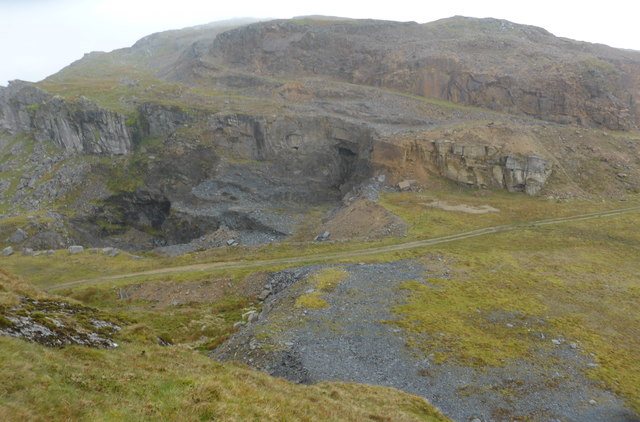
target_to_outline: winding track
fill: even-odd
[[[114,275],[90,279],[85,279],[61,283],[42,288],[47,291],[71,287],[91,285],[103,282],[150,275],[167,274],[196,271],[219,270],[255,268],[274,265],[306,263],[344,258],[351,258],[377,254],[411,249],[440,244],[488,234],[515,230],[528,227],[532,227],[609,217],[640,211],[640,206],[631,207],[565,217],[489,227],[461,233],[422,240],[369,248],[340,252],[252,261],[243,260],[239,261],[221,262],[197,264],[175,267],[168,267],[133,273]]]

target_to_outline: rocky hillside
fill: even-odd
[[[310,207],[334,208],[375,180],[383,180],[381,189],[428,189],[451,182],[470,188],[501,189],[558,200],[580,197],[622,197],[640,188],[637,131],[639,113],[635,100],[640,84],[640,53],[557,38],[542,29],[496,20],[457,17],[427,24],[312,18],[256,23],[232,22],[150,35],[129,48],[107,53],[92,53],[38,84],[15,81],[0,90],[0,213],[13,217],[27,213],[34,219],[48,211],[46,225],[23,219],[3,219],[0,243],[20,248],[33,246],[44,249],[65,247],[75,243],[133,250],[159,248],[160,253],[175,253],[229,244],[263,244],[292,237],[308,223]],[[337,210],[314,228],[322,234]],[[18,243],[9,239],[19,228],[25,234]]]
[[[640,53],[620,50],[558,38],[541,28],[513,24],[504,20],[456,17],[426,24],[367,21],[287,21],[262,23],[225,32],[203,49],[181,57],[186,63],[176,64],[176,70],[167,76],[175,80],[206,80],[220,65],[261,75],[282,77],[303,76],[322,76],[352,83],[388,88],[436,99],[471,105],[558,122],[619,129],[637,128],[640,120],[637,98],[640,87]]]

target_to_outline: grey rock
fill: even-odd
[[[84,252],[84,247],[79,245],[73,245],[68,248],[69,255],[70,254],[76,254]]]
[[[22,252],[22,255],[25,256],[33,256],[34,254],[34,253],[33,249],[29,248],[24,248]]]
[[[31,132],[39,143],[52,142],[59,147],[71,152],[122,154],[130,153],[134,137],[125,124],[125,116],[99,107],[86,99],[81,99],[79,106],[71,104],[59,97],[52,95],[30,83],[19,81],[12,81],[7,88],[0,87],[0,128],[12,133]],[[35,180],[32,186],[28,180],[24,186],[35,187]]]
[[[582,371],[585,357],[567,347],[541,348],[538,356],[544,364],[522,360],[509,361],[505,368],[475,368],[450,364],[438,364],[428,357],[417,357],[407,350],[407,340],[414,340],[410,334],[392,330],[384,322],[394,320],[390,309],[400,303],[406,303],[406,295],[397,289],[405,280],[425,279],[425,268],[416,263],[398,261],[390,263],[344,265],[350,275],[323,297],[330,306],[319,310],[297,311],[291,308],[291,299],[296,298],[310,287],[302,277],[298,278],[300,285],[293,284],[270,297],[263,307],[261,319],[239,331],[210,355],[216,359],[241,361],[255,368],[292,381],[311,384],[328,380],[389,386],[427,398],[454,421],[496,421],[494,410],[500,408],[509,412],[509,416],[499,420],[515,420],[522,416],[539,415],[540,403],[544,403],[546,414],[534,420],[611,421],[630,421],[635,419],[623,402],[588,379]],[[499,386],[513,386],[513,380],[522,380],[517,400],[496,391]],[[275,333],[271,340],[258,339],[257,333]],[[585,406],[590,397],[598,397],[597,405]],[[465,386],[470,386],[474,392],[461,398]],[[292,269],[279,274],[280,278],[292,277]],[[326,266],[308,266],[313,271]],[[335,330],[335,325],[340,327],[338,336]]]
[[[264,301],[271,293],[271,291],[267,289],[263,289],[261,293],[258,296],[258,300],[260,301]]]
[[[62,233],[56,230],[44,230],[32,236],[25,242],[24,246],[37,250],[61,249],[70,245],[69,239]]]
[[[90,322],[93,327],[101,329],[101,334],[96,333],[89,327],[84,327],[80,324],[67,325],[59,320],[58,315],[76,315],[83,312],[82,307],[64,302],[55,302],[49,301],[45,303],[23,296],[19,305],[13,308],[6,310],[4,316],[11,324],[0,329],[0,335],[5,335],[39,343],[51,347],[62,347],[66,345],[78,344],[95,347],[113,348],[119,346],[108,337],[122,328],[108,321],[93,318]],[[43,325],[40,321],[30,316],[35,312],[44,314],[50,324]]]
[[[247,322],[249,323],[255,322],[260,318],[260,314],[257,313],[259,312],[254,311],[250,311],[243,315],[243,319],[244,318],[246,314]]]
[[[234,239],[230,239],[226,241],[226,244],[229,246],[235,245],[233,244],[236,243]]]
[[[13,248],[10,246],[9,246],[2,250],[1,256],[9,256],[13,254],[14,252]]]
[[[14,232],[7,240],[8,242],[13,243],[20,243],[26,240],[28,237],[27,233],[22,229],[21,228],[17,228]]]
[[[102,254],[111,257],[115,257],[119,255],[120,253],[118,249],[111,247],[106,247],[102,249]]]
[[[50,256],[55,254],[55,251],[51,250],[44,250],[46,251],[42,251],[36,252],[32,255],[34,256],[36,256],[45,255]]]

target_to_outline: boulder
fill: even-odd
[[[25,256],[33,256],[34,252],[33,249],[29,248],[24,248],[22,252],[22,255]]]
[[[15,243],[13,244],[21,243],[27,239],[28,237],[27,233],[23,230],[21,228],[17,228],[14,232],[7,240],[10,243]]]
[[[76,254],[84,252],[84,247],[79,245],[73,245],[68,248],[69,255],[70,254]]]
[[[410,190],[412,186],[416,184],[416,181],[414,180],[404,180],[398,183],[398,189],[400,189],[402,191],[406,191]]]
[[[43,251],[36,252],[32,255],[35,256],[45,255],[49,256],[54,255],[55,252],[52,250],[45,250]]]
[[[115,257],[119,255],[120,253],[118,249],[111,247],[106,247],[102,249],[102,254],[111,257]]]
[[[2,250],[1,255],[4,256],[9,256],[13,254],[14,252],[13,248],[10,246],[9,246]]]

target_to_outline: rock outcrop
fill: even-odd
[[[127,127],[125,116],[100,107],[83,98],[76,103],[67,102],[58,96],[54,96],[31,84],[13,80],[7,88],[0,87],[0,129],[12,133],[24,132],[32,134],[38,142],[50,142],[70,152],[77,152],[121,155],[131,151],[133,144],[133,135]]]
[[[525,192],[530,195],[535,195],[542,189],[552,171],[552,165],[544,158],[534,155],[509,154],[497,148],[490,146],[468,144],[464,145],[446,140],[433,141],[432,159],[442,176],[462,184],[484,188],[503,188],[511,192]]]

